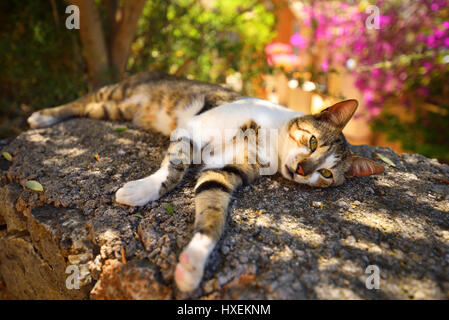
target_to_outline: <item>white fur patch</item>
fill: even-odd
[[[170,135],[171,130],[170,125],[170,123],[172,119],[163,108],[161,109],[160,109],[156,115],[156,118],[152,125],[156,130],[164,134],[165,135]]]
[[[183,108],[179,108],[175,111],[175,115],[178,121],[178,127],[182,127],[186,121],[197,114],[203,107],[205,102],[205,98],[203,94],[195,99],[188,105]]]
[[[45,115],[43,115],[39,112],[34,112],[27,120],[27,121],[31,128],[42,128],[50,126],[58,122],[60,120],[56,118],[51,116]]]
[[[121,188],[116,192],[116,202],[127,205],[132,206],[143,206],[149,202],[159,199],[159,193],[162,183],[167,180],[168,172],[168,166],[164,166],[157,171],[153,174],[145,178],[133,181],[128,182]]]
[[[186,121],[192,117],[198,112],[199,112],[204,105],[204,96],[200,96],[192,101],[191,103],[183,108],[177,108],[175,111],[175,116],[177,124],[177,127],[182,127]],[[162,108],[157,112],[155,121],[152,124],[153,128],[162,133],[169,136],[173,129],[171,126],[172,119],[172,115],[167,114],[166,108]]]
[[[320,168],[317,169],[326,169],[330,170],[330,168],[331,168],[336,164],[339,159],[333,154],[332,154],[328,156]]]
[[[189,292],[197,288],[202,278],[205,265],[209,256],[215,245],[215,241],[209,237],[200,233],[195,233],[195,235],[180,256],[175,273],[175,280],[176,284],[181,291]]]
[[[296,141],[300,141],[301,138],[303,134],[304,134],[302,130],[297,130],[293,133],[293,137],[294,137]]]
[[[313,186],[318,182],[321,177],[321,174],[317,172],[314,172],[308,180],[308,184],[312,186]]]

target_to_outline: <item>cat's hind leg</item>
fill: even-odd
[[[189,139],[182,138],[177,141],[171,142],[166,155],[161,165],[160,169],[151,175],[145,178],[128,182],[116,192],[116,202],[132,206],[142,206],[151,201],[157,200],[165,194],[177,186],[182,179],[192,160],[193,147]]]
[[[31,128],[40,128],[47,127],[66,119],[74,117],[87,117],[97,119],[124,120],[131,120],[138,109],[138,105],[120,103],[125,98],[125,86],[118,84],[103,87],[92,93],[86,95],[72,102],[59,106],[40,110],[33,113],[27,120]]]
[[[240,166],[232,165],[228,165],[221,169],[208,170],[201,173],[195,188],[195,202],[196,206],[195,229],[194,236],[187,246],[180,255],[175,274],[175,281],[178,287],[181,291],[188,292],[197,288],[202,278],[204,269],[208,258],[221,235],[224,228],[227,214],[228,206],[232,192],[243,183],[250,183],[255,179],[258,173],[257,167],[253,165]]]
[[[31,128],[43,128],[51,126],[65,119],[72,117],[82,116],[84,108],[83,104],[78,101],[73,102],[68,104],[52,108],[45,109],[34,112],[27,120],[27,121]]]

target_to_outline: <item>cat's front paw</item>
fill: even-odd
[[[58,122],[60,120],[52,116],[46,115],[44,115],[38,111],[39,112],[34,112],[27,120],[27,121],[31,128],[42,128],[50,126]]]
[[[159,197],[159,193],[160,185],[156,184],[151,181],[151,177],[147,178],[133,181],[127,183],[121,188],[116,192],[116,202],[127,205],[132,206],[143,206],[149,202],[157,200]]]

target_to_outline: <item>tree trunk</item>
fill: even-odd
[[[125,70],[130,51],[131,44],[134,39],[137,29],[137,24],[145,4],[147,0],[135,0],[124,2],[123,6],[118,8],[115,17],[115,24],[112,29],[111,41],[109,45],[110,61],[113,68],[120,79],[122,77]]]
[[[83,48],[83,54],[87,62],[89,78],[94,88],[100,87],[108,82],[108,80],[120,80],[124,74],[130,51],[130,47],[134,38],[136,33],[138,20],[142,13],[146,0],[138,0],[126,1],[120,6],[118,0],[108,0],[105,2],[109,19],[110,29],[108,40],[102,26],[98,7],[94,0],[70,0],[71,4],[78,6],[80,10],[80,37]]]
[[[98,8],[94,0],[70,0],[71,4],[78,6],[80,10],[80,37],[83,49],[83,54],[87,62],[89,78],[95,88],[104,85],[106,82],[108,77],[109,61],[108,52],[103,31]]]

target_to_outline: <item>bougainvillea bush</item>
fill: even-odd
[[[316,88],[326,94],[326,82],[328,74],[344,67],[356,76],[355,85],[362,93],[372,119],[373,129],[387,133],[390,140],[400,141],[405,149],[449,161],[449,0],[426,0],[356,1],[302,1],[300,11],[303,28],[291,37],[289,45],[293,50],[283,49],[278,43],[265,48],[269,57],[268,63],[281,68],[291,76],[302,82],[309,79],[317,83]],[[393,112],[387,107],[393,103],[399,105],[402,110]],[[312,58],[305,64],[300,58],[304,51]]]

